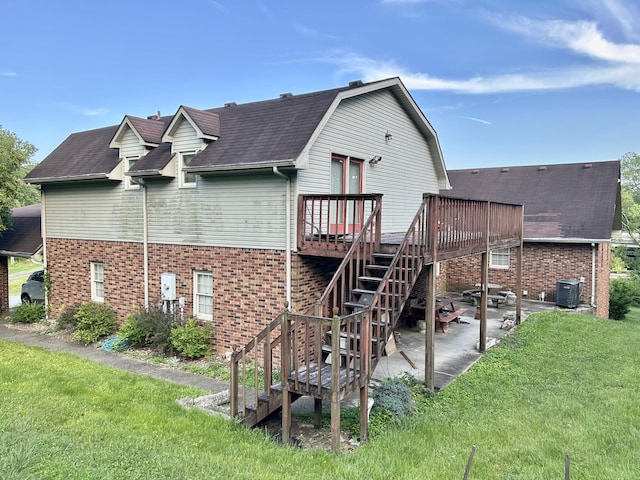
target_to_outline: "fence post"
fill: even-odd
[[[230,399],[231,417],[234,418],[237,416],[238,410],[238,374],[237,351],[237,345],[232,345],[232,352],[230,370]]]

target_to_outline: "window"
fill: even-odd
[[[92,301],[100,302],[104,302],[104,267],[103,263],[91,262],[91,295]]]
[[[192,173],[185,172],[183,169],[189,165],[196,153],[197,152],[188,152],[186,153],[181,153],[179,163],[179,175],[180,187],[196,187],[196,175]]]
[[[199,319],[204,320],[213,320],[213,276],[210,272],[194,271],[194,316]]]
[[[124,160],[124,164],[125,172],[129,172],[139,158],[138,155],[134,157],[126,157]],[[135,182],[130,176],[125,175],[125,189],[130,190],[135,190],[140,188],[140,185]]]
[[[508,269],[510,261],[510,250],[507,248],[501,248],[490,251],[490,267],[493,268]]]

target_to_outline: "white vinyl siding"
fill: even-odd
[[[423,193],[438,193],[437,176],[428,144],[422,134],[390,92],[382,91],[344,100],[338,107],[310,150],[309,169],[298,171],[297,193],[329,193],[331,157],[332,153],[364,159],[363,193],[383,193],[383,231],[403,231],[413,218],[422,200]],[[382,160],[376,165],[369,164],[369,160],[375,156],[381,156]],[[385,135],[388,131],[393,137],[386,142]]]
[[[91,297],[92,301],[97,302],[104,302],[104,267],[103,263],[95,262],[91,262]]]
[[[203,149],[205,146],[205,142],[201,139],[196,137],[197,132],[195,130],[188,121],[182,118],[173,136],[172,149],[173,152],[178,152],[197,151]]]
[[[247,248],[284,249],[286,245],[286,182],[281,178],[270,173],[264,174],[233,176],[205,176],[200,178],[198,189],[176,189],[177,179],[151,181],[147,182],[147,202],[149,241],[153,243],[186,244]],[[125,191],[117,183],[97,184],[48,188],[46,195],[46,209],[45,214],[47,237],[94,240],[143,242],[142,214],[143,191]]]
[[[133,157],[139,157],[145,154],[146,150],[145,146],[141,145],[138,137],[131,129],[127,127],[126,132],[122,137],[120,143],[119,154],[120,158]]]

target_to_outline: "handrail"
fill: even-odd
[[[354,238],[348,251],[342,260],[333,277],[315,306],[314,314],[319,316],[328,315],[332,310],[346,301],[346,293],[354,288],[358,279],[364,272],[364,266],[372,261],[374,253],[379,249],[381,233],[381,197],[380,197],[359,232]]]

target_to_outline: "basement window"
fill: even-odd
[[[499,249],[495,249],[490,251],[490,268],[501,269],[508,269],[510,265],[510,249],[506,248],[501,248]]]

